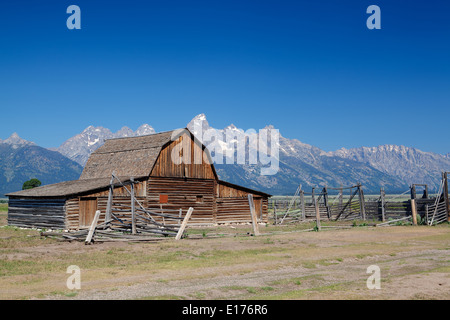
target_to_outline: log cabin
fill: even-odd
[[[189,130],[185,128],[143,136],[109,139],[99,148],[91,154],[78,180],[63,182],[6,194],[9,198],[8,215],[8,224],[23,227],[48,228],[75,231],[89,227],[97,210],[101,212],[99,222],[105,221],[109,195],[112,194],[111,210],[121,212],[123,218],[128,214],[131,197],[129,191],[131,185],[136,200],[142,207],[155,212],[186,212],[189,207],[195,209],[187,225],[213,225],[251,222],[251,216],[248,195],[252,194],[256,213],[260,222],[267,222],[268,200],[269,194],[226,182],[219,179],[207,148],[197,140]]]

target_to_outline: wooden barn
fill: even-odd
[[[248,195],[252,194],[256,215],[261,222],[267,222],[268,194],[219,180],[208,151],[186,128],[150,135],[106,140],[104,145],[91,154],[79,179],[6,194],[9,198],[8,217],[8,225],[28,227],[62,229],[75,231],[90,226],[97,210],[101,211],[99,222],[105,221],[106,215],[111,212],[123,220],[130,219],[131,206],[154,212],[184,214],[191,206],[194,210],[189,222],[190,225],[201,224],[214,225],[218,224],[251,222],[251,216]],[[131,191],[136,202],[131,201]]]

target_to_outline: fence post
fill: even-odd
[[[251,215],[253,230],[255,236],[259,236],[260,234],[255,209],[253,198],[253,196],[252,194],[248,194],[248,199]]]
[[[130,179],[131,185],[131,205],[132,223],[132,234],[136,234],[136,228],[135,209],[135,202],[134,179],[132,178]]]
[[[276,209],[274,206],[273,210],[274,214],[274,225],[278,224],[277,223],[277,216]]]
[[[381,203],[382,220],[384,223],[385,219],[385,192],[383,188],[382,187],[380,191]]]
[[[448,194],[448,181],[447,172],[444,172],[443,174],[443,178],[444,182],[443,189],[445,204],[447,215],[447,221],[450,222],[450,204]]]
[[[415,199],[411,199],[411,203],[412,217],[413,225],[417,225],[417,214],[416,201]]]
[[[175,238],[175,240],[180,240],[183,234],[189,220],[193,211],[193,209],[194,208],[190,207],[187,212],[186,214]]]
[[[305,205],[304,196],[304,192],[305,191],[301,190],[300,195],[301,206],[302,214],[302,220],[305,220],[306,218]]]
[[[317,200],[314,200],[315,205],[316,219],[316,226],[318,231],[322,230],[321,229],[320,218],[320,213],[319,209],[318,202]]]
[[[331,210],[329,206],[328,197],[327,187],[325,186],[323,189],[324,198],[324,202],[327,212],[328,219],[331,220]]]
[[[358,184],[359,197],[360,205],[360,210],[361,216],[363,220],[366,220],[365,209],[365,205],[364,194],[362,189],[362,185],[360,184]]]

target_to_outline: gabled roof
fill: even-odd
[[[6,196],[23,197],[56,197],[54,198],[73,196],[94,191],[106,189],[110,186],[111,177],[107,178],[101,178],[78,180],[69,181],[37,187],[32,189],[24,190],[6,194]],[[120,181],[125,184],[129,183],[131,177],[119,177]],[[134,180],[138,181],[144,177],[135,177]]]
[[[156,162],[161,151],[166,145],[175,140],[183,133],[188,133],[193,137],[189,130],[185,128],[170,131],[135,137],[131,137],[111,139],[105,141],[104,145],[91,154],[79,179],[86,179],[110,177],[113,172],[119,176],[137,177],[138,176],[149,176]],[[208,152],[206,148],[204,152]]]

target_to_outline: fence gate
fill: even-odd
[[[431,225],[438,224],[444,222],[448,220],[448,191],[447,176],[447,172],[444,172],[442,176],[442,180],[440,185],[439,190],[434,203],[425,205],[425,220],[427,225]]]
[[[364,192],[363,194],[362,186],[359,184],[354,186],[337,188],[329,188],[335,190],[339,190],[339,194],[329,206],[331,219],[336,220],[344,220],[365,219]]]

